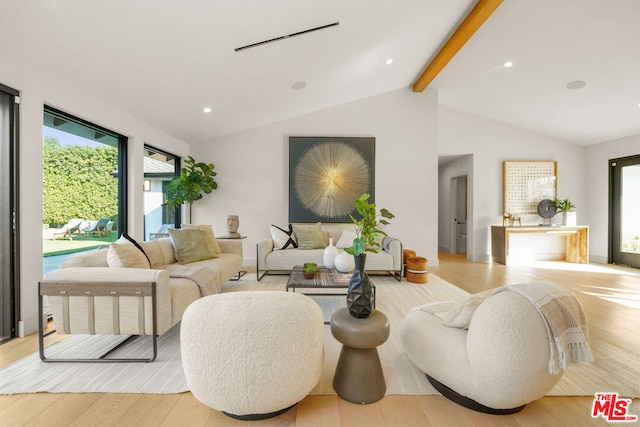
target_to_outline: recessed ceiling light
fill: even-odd
[[[566,87],[570,89],[581,89],[585,87],[587,83],[585,81],[579,80],[575,80],[577,81],[572,81],[568,83],[567,83]]]
[[[504,67],[507,68],[509,68],[513,66],[513,63],[510,61],[508,61],[504,63]]]
[[[307,84],[303,81],[298,81],[292,85],[292,89],[296,90],[300,90],[305,88]]]
[[[385,61],[385,65],[389,65],[393,63],[393,59],[390,58]]]
[[[210,113],[212,110],[213,109],[209,107],[205,107],[203,110],[204,113]]]

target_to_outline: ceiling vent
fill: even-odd
[[[333,23],[309,29],[278,37],[270,39],[239,47],[234,49],[237,52],[251,48],[257,47],[266,44],[274,42],[309,33],[340,25],[338,21]]]

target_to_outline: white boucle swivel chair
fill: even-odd
[[[541,314],[529,300],[517,292],[506,291],[494,294],[473,305],[473,295],[468,300],[472,309],[465,313],[464,305],[456,311],[449,310],[451,303],[436,303],[414,308],[406,317],[401,327],[401,338],[405,352],[414,364],[425,373],[433,386],[447,398],[469,408],[486,413],[507,414],[519,411],[528,403],[545,395],[561,379],[562,371],[551,373],[551,354],[549,332]],[[583,356],[588,360],[590,353]],[[543,283],[552,288],[553,284]],[[587,339],[586,348],[589,353]]]
[[[323,316],[319,305],[310,298],[301,294],[277,291],[256,291],[252,292],[231,292],[204,297],[191,304],[184,313],[181,326],[181,343],[182,359],[187,383],[193,394],[199,401],[234,418],[249,420],[268,418],[282,413],[306,397],[319,381],[324,357],[324,329]]]

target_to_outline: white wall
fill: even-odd
[[[187,155],[189,151],[188,145],[115,108],[100,102],[88,94],[79,93],[68,87],[59,87],[55,81],[49,81],[45,73],[33,72],[28,68],[2,61],[0,65],[0,83],[21,91],[20,124],[20,259],[20,323],[21,334],[28,334],[37,331],[37,284],[42,278],[43,265],[42,252],[42,193],[43,109],[46,104],[129,137],[129,192],[129,232],[137,238],[143,239],[143,144],[148,143],[156,147],[181,156]]]
[[[470,198],[473,202],[473,214],[469,221],[467,232],[467,244],[468,258],[477,261],[488,260],[490,255],[490,226],[500,224],[503,211],[503,198],[502,163],[506,160],[554,160],[558,162],[558,197],[569,198],[576,206],[578,225],[589,225],[589,211],[587,207],[587,194],[585,160],[586,156],[584,147],[531,132],[444,106],[440,106],[439,115],[439,156],[473,154],[473,183],[470,187]],[[536,215],[523,218],[523,224],[537,224],[540,218]],[[440,224],[440,236],[446,232]],[[450,203],[441,197],[440,203]],[[441,183],[441,192],[445,184]]]
[[[608,262],[608,241],[609,205],[609,160],[624,157],[640,154],[640,134],[591,146],[586,148],[586,167],[589,172],[586,177],[585,186],[588,190],[589,194],[587,207],[589,212],[590,238],[590,261],[604,263]]]
[[[269,236],[269,224],[286,225],[288,221],[288,189],[289,185],[288,136],[372,136],[376,138],[376,204],[391,211],[396,217],[386,229],[389,234],[402,240],[404,247],[414,249],[420,255],[426,257],[431,265],[437,265],[437,93],[433,91],[417,94],[407,88],[312,113],[193,146],[191,151],[197,160],[216,164],[218,188],[213,194],[194,204],[193,223],[213,223],[216,234],[224,234],[226,215],[237,214],[240,219],[239,233],[249,236],[244,241],[245,263],[255,264],[255,244],[260,239]]]

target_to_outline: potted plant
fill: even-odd
[[[566,226],[569,225],[576,226],[576,218],[575,213],[570,213],[575,207],[572,202],[568,199],[559,199],[554,199],[554,203],[558,211],[562,213],[562,225]]]
[[[354,256],[355,268],[353,275],[350,280],[347,295],[347,306],[351,315],[357,318],[367,318],[373,307],[372,297],[373,293],[369,278],[365,271],[366,255],[367,251],[376,253],[381,244],[377,241],[379,235],[387,236],[384,231],[379,229],[379,224],[389,225],[388,219],[394,218],[393,214],[384,208],[377,212],[375,203],[368,203],[370,195],[365,193],[360,196],[355,202],[356,209],[361,216],[359,220],[349,215],[356,228],[356,236],[352,246],[344,249],[348,253]]]
[[[303,274],[306,279],[312,279],[314,278],[316,273],[317,273],[317,265],[316,263],[308,262],[309,263],[304,263],[303,270]]]
[[[378,239],[378,234],[386,236],[387,234],[378,228],[378,224],[389,225],[390,223],[385,219],[393,219],[394,215],[386,209],[382,208],[378,215],[376,211],[376,204],[367,203],[370,195],[365,193],[360,196],[355,202],[356,211],[363,217],[357,221],[350,213],[350,217],[356,228],[356,237],[353,242],[353,246],[343,249],[348,253],[355,256],[359,256],[366,251],[377,253],[376,247],[380,246]],[[378,217],[387,218],[378,220]]]
[[[189,223],[191,223],[192,216],[191,214],[193,202],[202,198],[203,194],[210,194],[213,190],[217,189],[217,184],[214,179],[217,174],[214,170],[215,165],[200,162],[196,163],[192,156],[188,156],[179,176],[174,177],[167,186],[166,200],[165,204],[173,208],[180,205],[187,203],[189,208]]]

